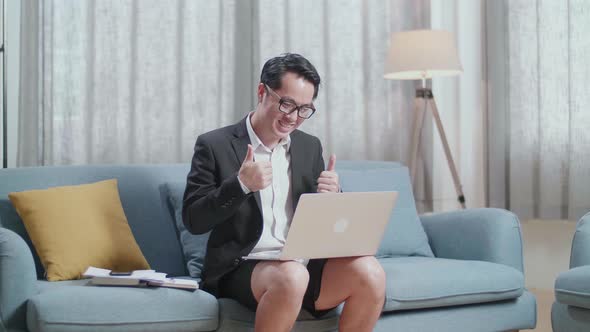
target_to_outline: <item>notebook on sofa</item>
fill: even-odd
[[[115,273],[110,270],[93,267],[88,267],[82,276],[85,278],[90,278],[89,285],[106,286],[131,286],[140,287],[144,286],[163,287],[176,288],[190,290],[194,290],[198,289],[198,284],[195,280],[172,278],[168,278],[165,273],[157,272],[154,270],[137,270],[126,273]]]

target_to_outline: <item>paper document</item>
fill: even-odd
[[[166,278],[167,274],[153,270],[137,270],[133,271],[128,275],[111,275],[111,270],[92,267],[88,267],[86,271],[82,274],[84,278],[90,278],[90,285],[115,286],[143,286],[166,287],[193,290],[198,289],[198,283],[194,280],[186,279]]]

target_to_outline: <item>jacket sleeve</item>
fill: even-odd
[[[191,164],[191,169],[187,178],[187,184],[184,195],[182,214],[184,224],[189,231],[194,234],[202,234],[211,230],[217,225],[223,222],[235,214],[243,201],[247,199],[252,193],[246,195],[243,191],[238,180],[237,174],[226,178],[221,183],[217,183],[218,165],[210,145],[201,136],[197,139]]]

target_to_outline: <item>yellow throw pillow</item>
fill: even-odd
[[[150,269],[132,233],[121,205],[116,178],[89,184],[49,188],[45,190],[35,190],[10,193],[9,197],[21,218],[45,269],[47,280],[52,281],[79,279],[88,266],[93,266],[118,271],[127,271],[139,269]]]

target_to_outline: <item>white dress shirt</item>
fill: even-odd
[[[258,242],[251,252],[256,253],[279,250],[283,248],[288,231],[293,215],[291,184],[290,147],[291,140],[289,135],[280,141],[276,147],[272,150],[265,146],[254,131],[250,121],[252,112],[246,120],[247,129],[251,144],[253,148],[255,162],[264,161],[270,161],[272,165],[272,183],[267,187],[259,191],[262,210],[263,224],[263,232]],[[238,177],[241,186],[245,193],[251,192],[242,182]]]

